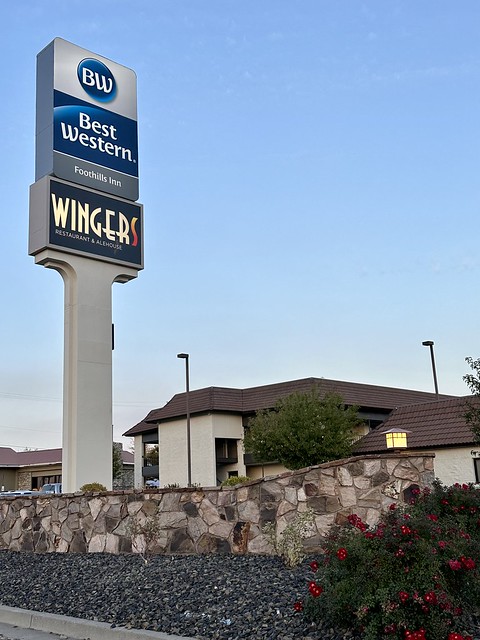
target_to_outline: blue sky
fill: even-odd
[[[184,364],[175,354],[190,352],[191,387],[220,386],[246,387],[311,376],[433,391],[430,356],[422,341],[434,339],[439,386],[442,393],[465,394],[466,356],[479,357],[480,207],[480,6],[477,1],[417,0],[135,0],[22,0],[2,5],[0,74],[2,139],[0,182],[2,194],[0,413],[0,447],[61,447],[63,340],[63,282],[57,273],[35,265],[28,253],[28,189],[34,178],[35,68],[37,53],[58,36],[136,70],[138,80],[140,199],[145,208],[145,269],[134,282],[112,287],[116,343],[113,362],[115,438],[184,388]]]

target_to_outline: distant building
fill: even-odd
[[[0,491],[35,489],[39,489],[45,484],[62,482],[62,448],[25,451],[18,452],[11,448],[5,447],[0,447]],[[134,457],[132,453],[122,450],[123,473],[120,483],[122,488],[133,488],[133,466]],[[96,480],[93,476],[92,482]]]
[[[391,429],[407,430],[408,451],[431,452],[435,453],[434,468],[436,476],[447,486],[458,483],[480,482],[480,444],[475,442],[474,435],[465,420],[464,416],[467,397],[457,397],[425,403],[398,407],[393,411],[384,424],[364,436],[355,446],[354,454],[387,453],[385,431]]]
[[[212,387],[191,391],[189,395],[189,409],[191,421],[192,483],[204,486],[214,486],[233,475],[247,475],[253,479],[282,472],[286,469],[278,463],[259,463],[254,461],[251,455],[243,451],[244,430],[249,420],[259,409],[272,409],[278,400],[297,392],[309,392],[313,387],[318,388],[322,395],[329,392],[339,393],[346,405],[359,405],[359,415],[365,420],[365,427],[360,436],[382,424],[396,407],[416,403],[430,402],[436,398],[435,393],[315,378],[297,380],[243,389]],[[148,479],[158,479],[161,487],[177,484],[184,487],[187,482],[186,416],[186,392],[175,395],[164,407],[152,410],[144,419],[126,432],[124,436],[135,438],[135,486],[140,489]]]

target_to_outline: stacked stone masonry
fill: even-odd
[[[382,512],[393,502],[409,501],[412,488],[430,486],[434,479],[433,454],[417,455],[399,454],[394,456],[370,456],[350,458],[254,481],[235,487],[228,487],[118,491],[92,494],[34,495],[0,498],[0,549],[43,552],[174,553],[231,553],[272,554],[273,550],[262,529],[266,523],[275,522],[277,537],[293,519],[309,509],[313,510],[315,522],[303,544],[307,552],[318,551],[332,523],[342,524],[354,512],[370,526],[377,524]]]

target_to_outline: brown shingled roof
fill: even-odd
[[[365,409],[382,409],[388,412],[400,405],[433,401],[435,394],[427,392],[332,380],[311,377],[303,379],[242,389],[218,387],[210,387],[189,392],[189,408],[191,414],[217,411],[241,414],[251,414],[260,409],[273,408],[278,400],[296,392],[303,393],[310,391],[315,385],[322,394],[333,392],[340,394],[347,405],[357,405]],[[151,425],[156,423],[183,417],[186,413],[186,392],[174,396],[164,407],[150,411],[146,418],[123,434],[125,437],[154,430]],[[440,396],[446,398],[451,396]]]
[[[17,453],[14,449],[6,447],[0,447],[0,465],[7,466],[17,466]]]
[[[363,408],[379,408],[391,410],[398,406],[413,403],[432,401],[435,397],[433,393],[365,384],[310,377],[309,378],[263,386],[255,387],[244,390],[244,403],[243,408],[244,412],[273,407],[278,400],[295,392],[302,393],[310,391],[313,387],[317,387],[322,395],[329,393],[338,393],[347,405],[356,405]]]
[[[30,451],[22,451],[18,452],[13,449],[5,447],[0,447],[0,466],[23,466],[51,464],[60,464],[62,461],[62,449],[60,448]],[[133,453],[122,450],[122,461],[127,464],[133,464],[134,458]]]
[[[24,451],[18,452],[10,448],[0,447],[0,466],[20,466],[40,464],[57,464],[62,462],[62,449],[60,448],[31,451]]]
[[[472,397],[468,396],[400,407],[395,410],[384,423],[358,441],[354,448],[355,454],[386,452],[386,444],[384,432],[389,429],[403,429],[408,431],[408,449],[426,448],[430,449],[441,447],[468,445],[474,444],[474,437],[463,416],[465,412],[465,402]]]

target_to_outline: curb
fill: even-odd
[[[167,634],[163,632],[157,632],[148,630],[130,629],[123,627],[112,627],[110,624],[60,615],[27,610],[5,606],[0,606],[0,622],[15,627],[59,635],[77,640],[196,640],[192,638]],[[14,630],[10,635],[15,636]]]

